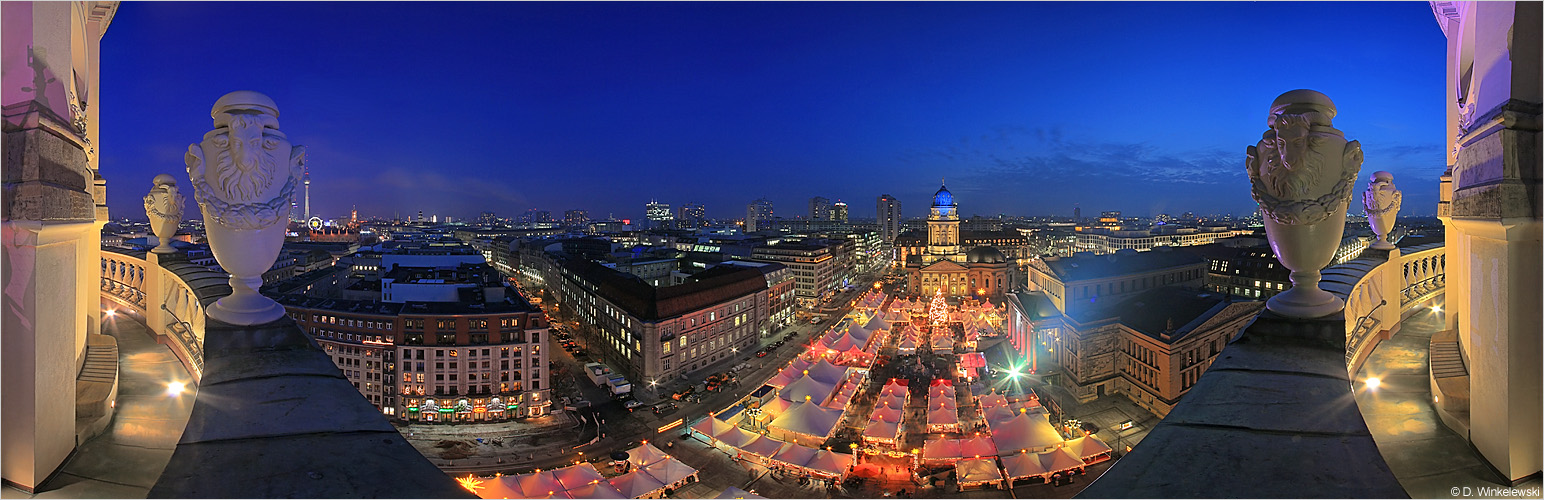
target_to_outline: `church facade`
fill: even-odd
[[[1001,299],[1008,286],[1009,262],[1002,252],[991,246],[977,246],[967,251],[962,251],[958,206],[947,187],[941,186],[934,196],[927,222],[926,247],[921,253],[907,256],[905,266],[911,291],[921,296],[932,296],[939,292],[948,297],[967,297]]]

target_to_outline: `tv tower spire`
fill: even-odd
[[[309,202],[309,190],[311,183],[309,172],[309,166],[306,165],[304,173],[304,219],[308,222],[311,218],[311,210]]]

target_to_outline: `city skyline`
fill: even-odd
[[[709,219],[741,218],[752,199],[771,199],[779,216],[792,217],[815,195],[849,203],[855,220],[875,217],[867,201],[889,192],[902,202],[907,218],[920,216],[941,179],[966,201],[961,215],[1070,215],[1074,207],[1139,215],[1192,212],[1246,214],[1254,209],[1243,170],[1244,148],[1259,139],[1270,98],[1292,88],[1318,88],[1337,100],[1336,126],[1367,149],[1365,171],[1390,170],[1402,184],[1433,185],[1444,167],[1442,88],[1444,38],[1425,3],[1335,3],[937,4],[393,4],[368,11],[351,4],[125,3],[104,45],[103,80],[124,93],[103,101],[103,133],[115,139],[102,158],[113,218],[139,218],[140,198],[157,172],[185,177],[181,155],[209,126],[205,104],[225,91],[248,87],[274,97],[289,137],[309,149],[316,214],[346,214],[354,204],[367,217],[428,213],[454,217],[577,209],[641,220],[647,202],[702,204]],[[222,57],[214,20],[235,15],[275,27],[254,60]],[[1302,50],[1252,29],[1260,23],[1308,11],[1323,22],[1292,36],[1335,51]],[[1408,190],[1405,214],[1435,213],[1435,190]],[[157,127],[143,127],[143,116],[155,116]]]

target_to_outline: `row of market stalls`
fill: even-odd
[[[691,430],[708,438],[713,445],[731,448],[739,457],[749,459],[768,467],[781,467],[825,478],[840,478],[848,472],[854,463],[853,455],[835,452],[791,441],[783,441],[770,436],[750,432],[711,416],[691,426]]]
[[[910,396],[907,387],[898,380],[892,380],[882,387],[862,436],[866,444],[879,444],[893,448],[898,446],[901,433],[905,408]]]
[[[956,399],[956,388],[949,379],[935,379],[928,389],[928,397],[926,419],[928,433],[959,432],[960,424],[958,417],[958,405]]]
[[[1067,473],[1109,459],[1112,449],[1096,437],[1088,436],[1066,439],[1051,424],[1045,410],[1033,396],[1016,401],[994,393],[977,397],[977,403],[986,424],[986,431],[965,439],[937,439],[924,442],[922,462],[931,465],[955,464],[957,480],[962,488],[978,486],[1012,487],[1015,482],[1030,479],[1043,481],[1054,475]]]
[[[458,478],[464,487],[484,499],[603,499],[662,498],[667,492],[698,480],[697,470],[666,454],[651,444],[645,444],[628,451],[629,472],[609,478],[587,463],[546,471],[539,470],[533,473],[489,478]]]

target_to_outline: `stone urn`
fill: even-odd
[[[142,198],[153,234],[159,239],[159,245],[152,249],[152,253],[168,254],[177,252],[169,243],[176,233],[183,218],[185,198],[178,190],[175,177],[168,174],[159,174],[153,180],[153,186],[150,192]]]
[[[231,294],[220,299],[206,310],[210,318],[233,325],[253,325],[278,320],[285,312],[282,306],[257,292],[262,284],[262,274],[271,268],[283,244],[287,216],[305,160],[305,148],[291,145],[279,128],[277,107],[271,99],[259,92],[235,91],[218,98],[211,112],[215,128],[204,135],[202,141],[189,147],[185,160],[197,202],[204,217],[206,235],[213,254],[221,267],[230,274]]]
[[[1383,250],[1394,249],[1395,245],[1388,240],[1402,202],[1402,193],[1394,186],[1392,173],[1380,171],[1374,173],[1363,194],[1363,204],[1368,222],[1376,236],[1375,242],[1369,248]]]
[[[1326,316],[1344,309],[1344,301],[1320,288],[1321,270],[1331,263],[1343,235],[1346,212],[1363,159],[1359,142],[1346,140],[1343,133],[1332,127],[1331,119],[1337,114],[1333,102],[1324,94],[1311,90],[1302,89],[1285,92],[1272,103],[1267,122],[1269,127],[1258,144],[1247,148],[1247,171],[1252,187],[1252,195],[1259,205],[1270,244],[1280,261],[1289,269],[1293,287],[1267,301],[1267,309],[1286,317],[1304,319]]]

